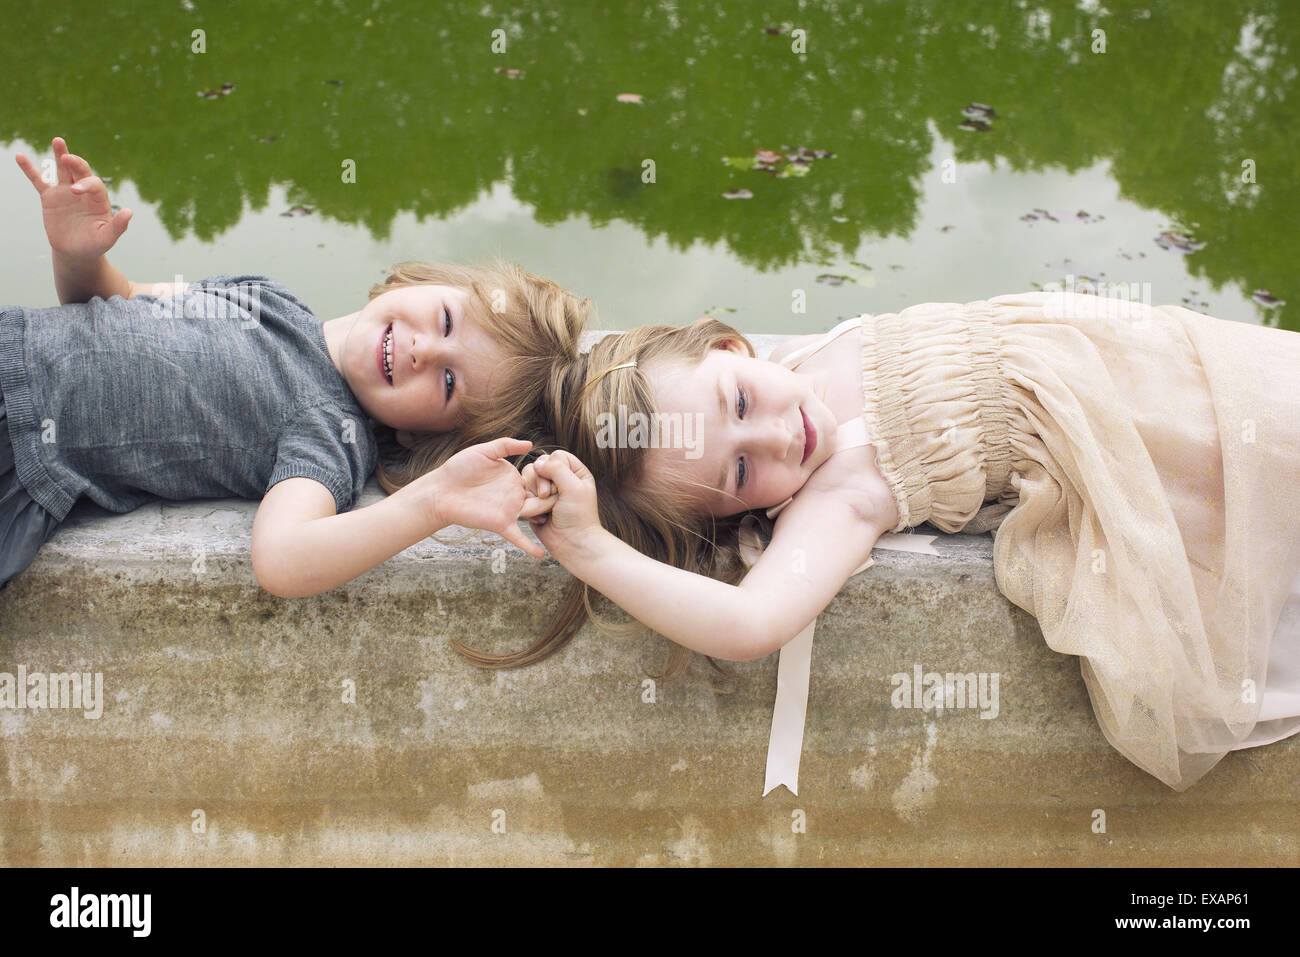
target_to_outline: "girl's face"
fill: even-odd
[[[369,301],[349,327],[342,351],[340,372],[368,415],[397,430],[448,432],[462,423],[461,409],[465,396],[487,396],[491,371],[505,360],[501,349],[483,327],[476,301],[469,293],[454,287],[423,284],[392,289]]]
[[[696,450],[650,448],[648,468],[667,468],[708,489],[692,489],[704,511],[717,517],[774,506],[795,494],[830,454],[837,421],[823,400],[825,380],[793,371],[777,363],[748,356],[737,342],[725,349],[716,349],[694,367],[670,366],[649,370],[660,414],[702,415]]]

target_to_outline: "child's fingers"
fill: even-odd
[[[66,141],[61,137],[55,136],[51,142],[59,183],[66,185],[70,180],[64,178],[64,157],[68,152]]]
[[[90,194],[92,195],[101,193],[106,197],[108,192],[101,179],[97,176],[91,175],[75,181],[71,184],[71,191],[75,194]]]
[[[576,475],[572,467],[571,457],[563,457],[563,453],[555,453],[539,465],[538,470],[543,476],[550,479],[554,483],[557,494],[561,495],[580,493],[583,488],[583,479]]]
[[[553,508],[557,501],[556,497],[543,498],[529,495],[520,511],[518,517],[522,519],[532,519],[549,512]]]
[[[16,157],[16,161],[20,168],[40,194],[49,188],[51,184],[47,183],[41,175],[39,171],[26,155],[19,153]]]
[[[524,468],[521,475],[526,492],[530,495],[545,498],[551,495],[551,483],[538,475],[534,463],[529,463]]]
[[[544,558],[546,553],[538,544],[529,539],[515,523],[511,522],[499,531],[502,536],[525,552],[537,558]]]
[[[92,175],[92,170],[88,162],[76,154],[66,153],[63,163],[67,168],[74,182],[83,179]]]
[[[592,474],[573,454],[559,450],[538,461],[538,474],[553,481],[561,492],[565,490],[564,481],[576,482],[580,483]]]
[[[477,448],[480,453],[489,457],[498,459],[527,452],[533,446],[530,441],[506,437],[502,437],[485,443],[480,444]]]
[[[129,209],[121,209],[112,219],[110,225],[113,231],[114,239],[119,238],[125,231],[132,217],[132,211]]]

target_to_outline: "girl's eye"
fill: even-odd
[[[743,419],[748,403],[744,392],[739,389],[737,390],[738,398],[737,408],[738,412],[738,416]]]
[[[454,373],[449,369],[445,371],[446,397],[447,401],[450,401],[454,388],[455,380]]]
[[[737,491],[739,492],[745,482],[747,475],[747,469],[743,458],[738,460],[737,477]]]
[[[448,310],[444,306],[444,335],[449,336],[451,332],[451,318]]]

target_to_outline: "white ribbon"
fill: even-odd
[[[783,783],[796,797],[809,686],[812,643],[816,622],[816,618],[779,650],[777,688],[769,740],[763,797]],[[927,535],[887,533],[880,536],[873,548],[938,555],[932,544],[936,536]],[[747,566],[753,566],[763,548],[754,520],[742,521],[740,548],[741,555]],[[850,577],[872,566],[875,560],[869,558]],[[769,518],[787,504],[783,503],[769,511]]]

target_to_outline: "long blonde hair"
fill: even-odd
[[[411,448],[400,444],[393,428],[377,422],[374,429],[379,450],[376,479],[389,494],[437,467],[464,448],[506,435],[541,442],[546,438],[536,402],[557,363],[571,362],[579,356],[579,338],[585,324],[597,316],[593,301],[572,294],[551,280],[527,272],[514,263],[495,261],[482,267],[408,262],[394,265],[386,279],[370,289],[370,299],[396,288],[425,284],[448,285],[468,292],[475,319],[506,355],[502,364],[494,370],[496,386],[491,397],[478,401],[469,395],[462,398],[465,420],[455,431],[417,433]]]
[[[592,473],[596,481],[599,517],[603,527],[643,553],[668,564],[734,584],[745,576],[739,550],[740,515],[716,519],[695,508],[675,476],[649,472],[645,448],[618,448],[616,443],[598,441],[596,424],[600,415],[617,409],[628,416],[653,413],[655,396],[646,368],[674,364],[694,367],[712,351],[738,342],[753,357],[752,345],[731,326],[709,317],[688,326],[648,326],[602,338],[588,353],[554,365],[542,398],[544,421],[557,446],[572,452]],[[523,667],[538,663],[562,648],[588,619],[608,633],[645,629],[638,624],[616,626],[595,614],[589,586],[574,577],[549,631],[529,648],[511,654],[493,655],[477,652],[453,640],[452,647],[477,666],[491,669]],[[691,650],[673,643],[659,679],[685,674],[693,657]],[[724,670],[709,656],[712,669],[731,678],[743,677]],[[635,360],[636,365],[614,368]]]

